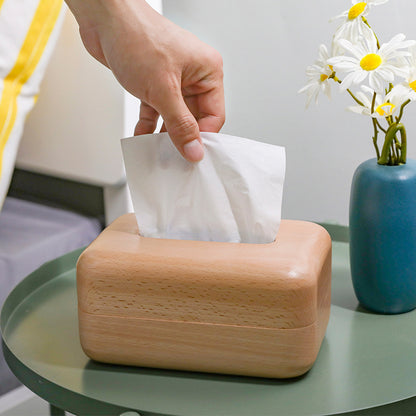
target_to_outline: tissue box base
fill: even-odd
[[[115,221],[81,254],[77,266],[77,280],[79,323],[81,344],[86,354],[92,359],[109,363],[183,370],[278,378],[299,376],[309,370],[316,359],[328,322],[330,309],[331,255],[331,238],[321,226],[307,222],[282,220],[275,243],[266,244],[243,244],[146,238],[139,236],[134,214],[126,214]]]

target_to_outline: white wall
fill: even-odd
[[[118,188],[125,183],[125,174],[121,151],[120,139],[132,135],[139,116],[139,100],[125,91],[116,80],[111,71],[98,62],[88,54],[81,41],[77,22],[71,12],[67,11],[58,41],[44,76],[38,101],[27,119],[17,158],[17,167],[33,171],[103,186],[113,186]],[[161,0],[147,0],[155,10],[161,11]]]
[[[79,35],[77,23],[71,13],[67,12],[59,38],[42,81],[39,99],[27,120],[17,158],[17,166],[24,169],[102,186],[122,184],[125,180],[124,168],[122,162],[120,139],[125,135],[127,114],[124,110],[125,93],[110,71],[91,57],[84,48]],[[132,135],[132,125],[128,134]]]
[[[224,60],[227,121],[222,132],[260,140],[285,146],[287,153],[287,172],[283,208],[283,217],[321,221],[333,221],[343,224],[348,224],[349,189],[353,171],[360,162],[375,156],[372,145],[372,126],[369,120],[345,111],[345,107],[352,101],[345,95],[340,95],[337,88],[333,89],[333,97],[330,102],[323,95],[318,106],[305,111],[305,96],[296,94],[306,81],[304,73],[306,67],[316,59],[318,46],[321,42],[328,45],[337,23],[328,23],[329,19],[351,6],[351,1],[315,0],[284,1],[280,0],[164,0],[163,5],[164,15],[183,27],[191,31],[221,52]],[[368,19],[378,34],[381,42],[389,40],[395,33],[402,32],[409,38],[416,39],[416,26],[413,19],[416,12],[416,2],[412,0],[395,0],[375,8]],[[409,157],[416,158],[416,106],[409,106],[403,120],[407,128],[409,142]]]

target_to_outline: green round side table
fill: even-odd
[[[46,264],[30,275],[16,287],[5,302],[1,315],[1,327],[5,357],[14,374],[29,388],[51,404],[51,414],[63,414],[62,408],[78,415],[116,415],[137,413],[141,415],[210,416],[329,415],[333,414],[368,415],[416,415],[416,311],[405,314],[388,316],[369,313],[359,307],[352,288],[348,257],[348,243],[339,238],[340,234],[347,234],[345,229],[334,227],[328,230],[333,234],[333,275],[332,304],[330,322],[316,363],[305,376],[288,380],[278,380],[106,365],[90,361],[80,347],[78,333],[75,264],[81,250],[75,251]]]

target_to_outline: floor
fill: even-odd
[[[0,416],[49,416],[49,404],[37,396],[26,387],[22,386],[0,397]],[[74,416],[67,412],[66,412],[66,416]]]

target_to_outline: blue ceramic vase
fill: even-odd
[[[378,165],[376,159],[370,159],[359,166],[354,175],[352,183],[350,205],[350,256],[351,272],[354,289],[359,302],[366,308],[379,313],[394,314],[406,312],[416,308],[416,160],[408,160],[406,164],[397,166]]]

